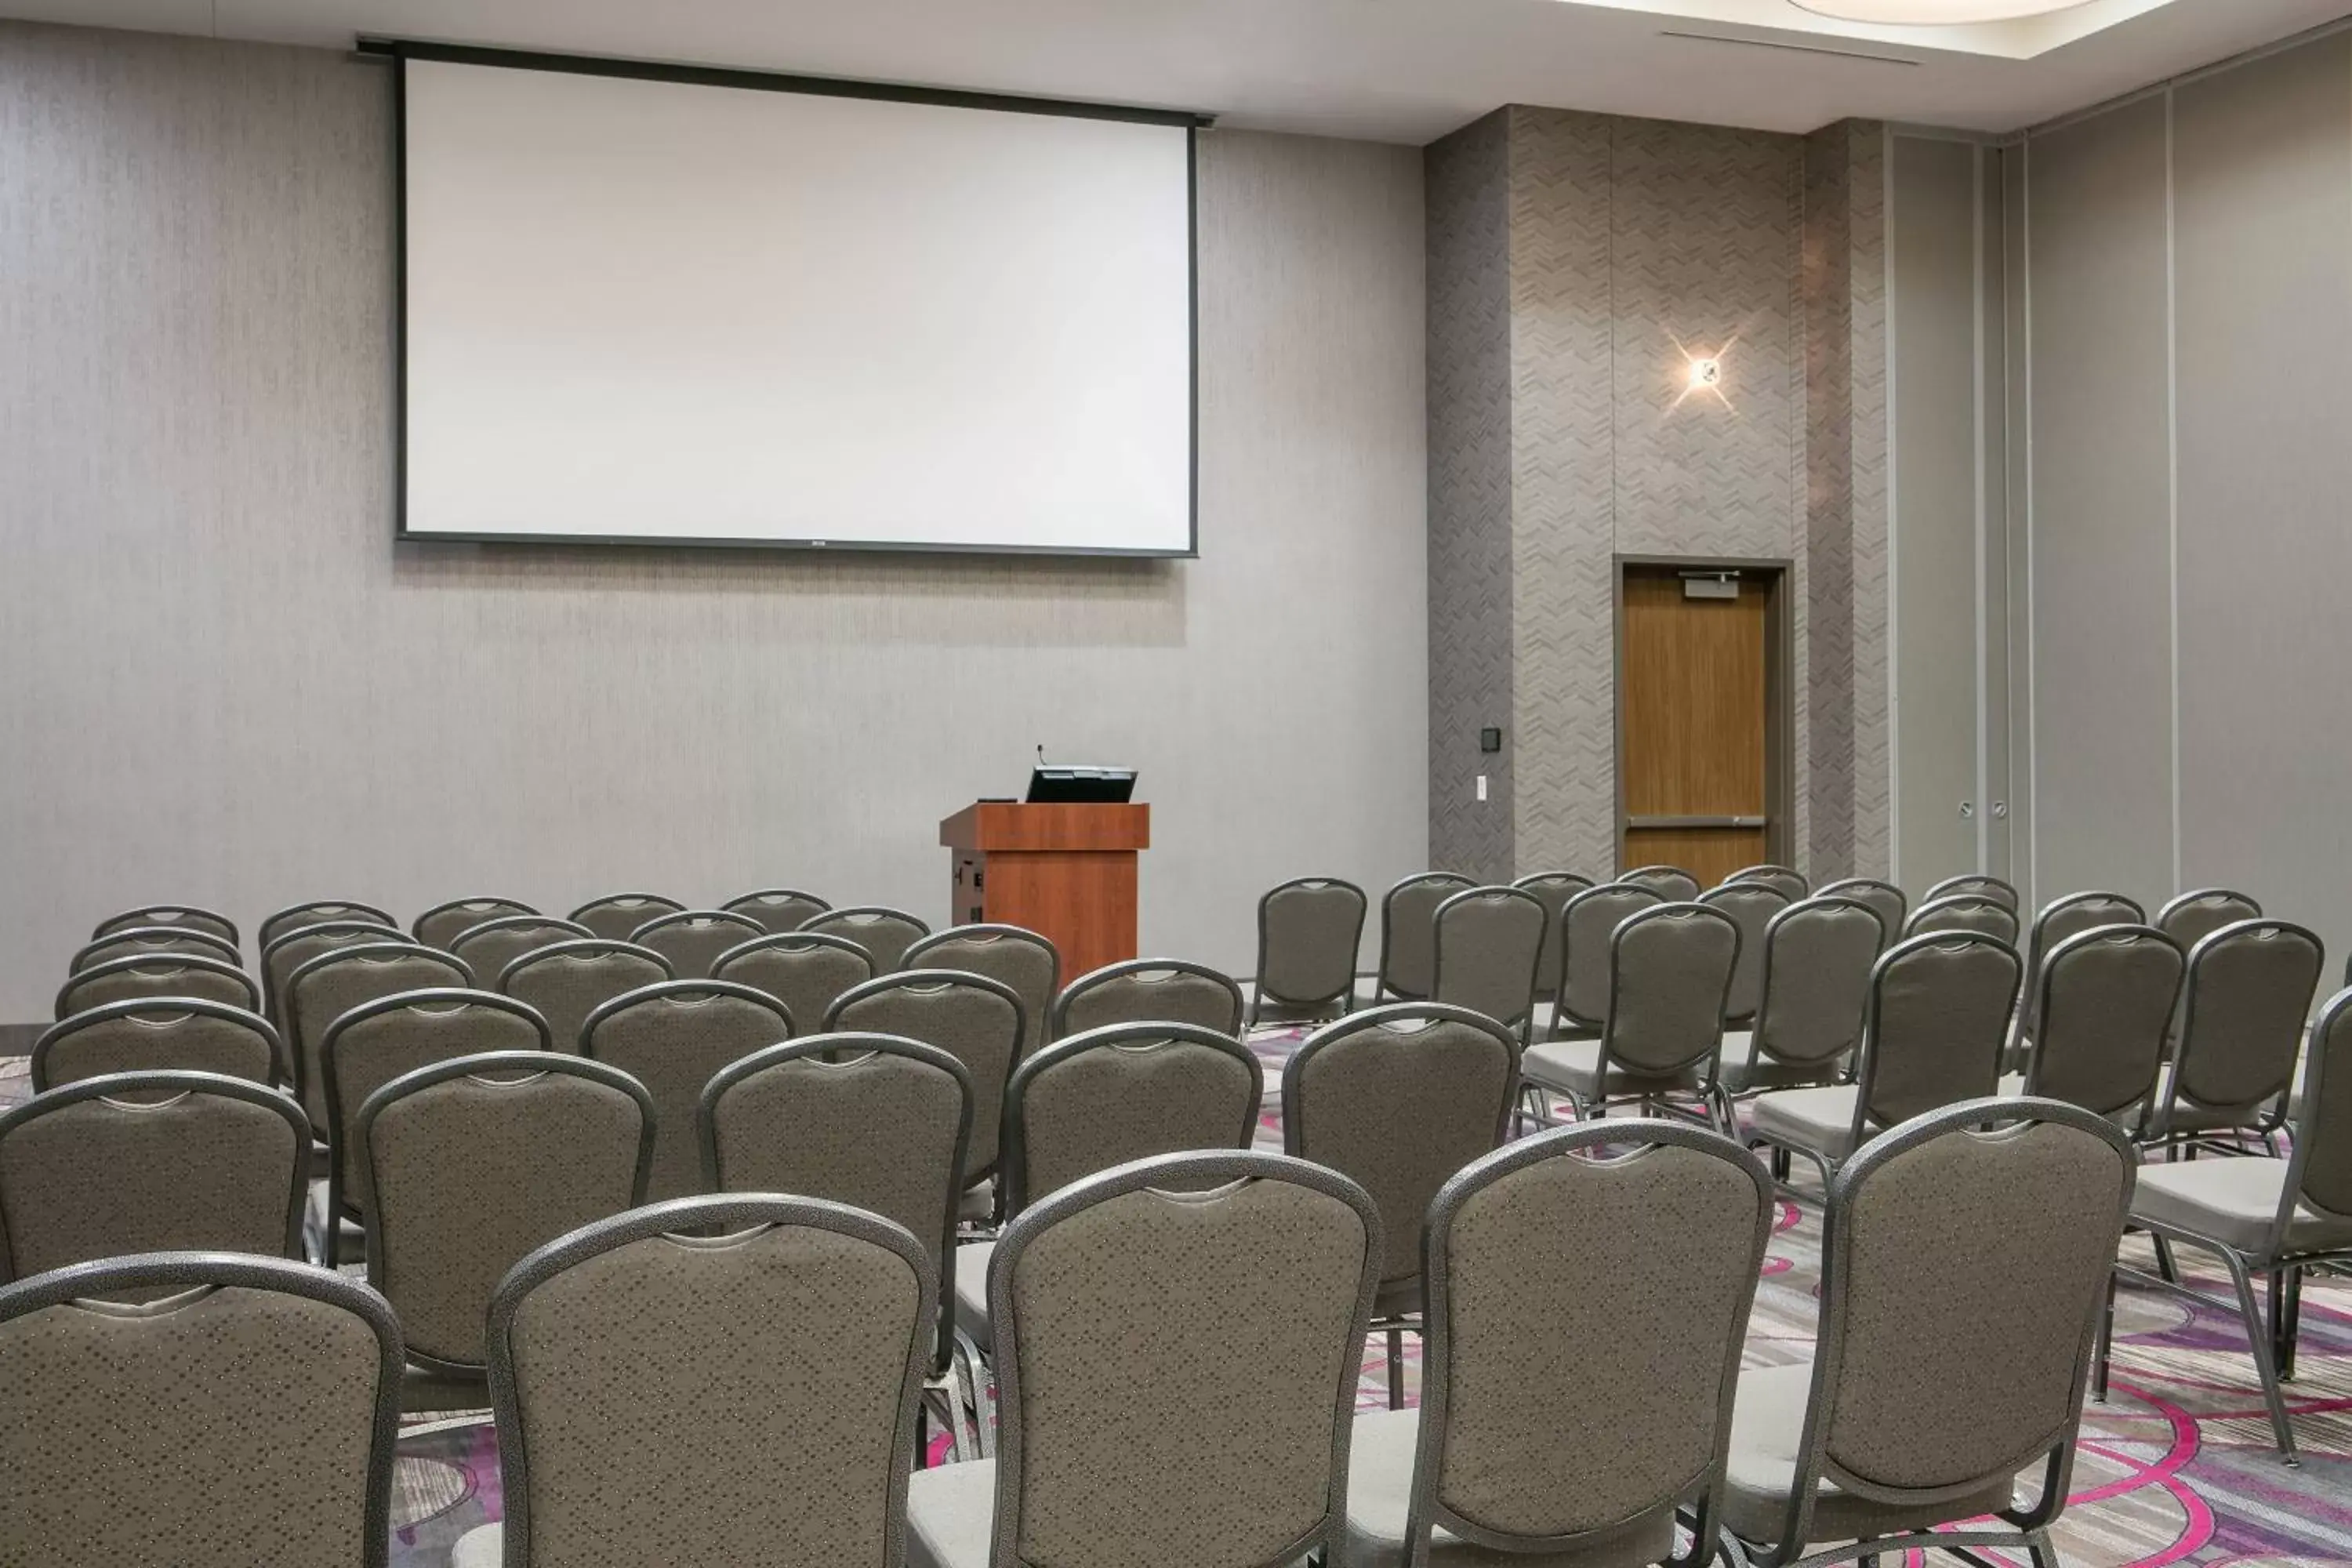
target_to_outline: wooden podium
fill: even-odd
[[[953,878],[950,904],[954,923],[1008,923],[1034,931],[1053,940],[1060,951],[1064,984],[1097,967],[1138,956],[1137,914],[1139,853],[1150,844],[1150,805],[981,802],[940,822],[940,841],[952,852]]]

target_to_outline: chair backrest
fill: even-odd
[[[2046,954],[2068,938],[2082,932],[2109,926],[2145,926],[2147,918],[2142,905],[2122,895],[2105,891],[2085,891],[2053,900],[2034,918],[2027,939],[2023,1026],[2030,1037],[2038,1017],[2038,976]]]
[[[1186,1151],[1249,1147],[1256,1132],[1265,1074],[1254,1055],[1235,1037],[1172,1022],[1109,1025],[1062,1039],[1023,1062],[1011,1077],[1004,1097],[1002,1163],[1008,1218],[1037,1199],[1086,1176],[1139,1159]]]
[[[2266,920],[2236,922],[2203,938],[2189,951],[2179,1038],[2166,1100],[2208,1110],[2239,1110],[2251,1119],[2262,1106],[2284,1094],[2289,1085],[2324,962],[2324,947],[2315,934],[2297,925]]]
[[[2293,1144],[2289,1179],[2284,1187],[2268,1253],[2274,1258],[2284,1251],[2286,1231],[2301,1207],[2340,1219],[2352,1219],[2352,988],[2334,995],[2323,1007],[2313,1027]]]
[[[1719,1052],[1730,985],[1738,968],[1742,941],[1738,924],[1720,909],[1696,902],[1666,904],[1637,911],[1618,925],[1611,937],[1611,1001],[1601,1041],[1604,1066],[1643,1078],[1668,1079],[1711,1061]]]
[[[1878,911],[1859,901],[1825,894],[1784,907],[1767,925],[1762,942],[1763,971],[1754,1032],[1757,1058],[1791,1065],[1813,1066],[1832,1062],[1858,1047],[1863,1038],[1873,968],[1886,942]]]
[[[601,1063],[550,1051],[528,1050],[453,1058],[401,1075],[373,1092],[356,1114],[356,1137],[365,1154],[373,1199],[367,1220],[367,1278],[399,1314],[409,1360],[437,1372],[478,1373],[487,1366],[482,1336],[487,1306],[501,1279],[526,1255],[587,1223],[625,1211],[642,1202],[653,1151],[655,1110],[646,1090],[626,1074]]]
[[[2034,1517],[2044,1524],[2063,1508],[2097,1322],[2133,1185],[2136,1156],[2119,1128],[2079,1108],[2042,1100],[1984,1100],[1920,1116],[1872,1141],[1843,1166],[1829,1188],[1813,1380],[1777,1560],[1801,1555],[1822,1479],[1887,1503],[1928,1508],[2009,1483],[2037,1460],[2046,1465]]]
[[[1421,1562],[1434,1526],[1499,1553],[1513,1548],[1572,1561],[1579,1547],[1638,1535],[1655,1543],[1654,1561],[1669,1559],[1677,1505],[1696,1505],[1698,1539],[1711,1540],[1747,1323],[1776,1207],[1769,1173],[1758,1158],[1717,1133],[1674,1122],[1622,1121],[1545,1132],[1480,1158],[1450,1180],[1432,1205],[1427,1235],[1429,1308],[1405,1561]]]
[[[1381,1286],[1396,1291],[1419,1280],[1422,1265],[1422,1233],[1429,1204],[1444,1183],[1466,1163],[1501,1143],[1518,1084],[1519,1037],[1489,1017],[1441,1003],[1408,1003],[1374,1006],[1317,1030],[1287,1058],[1281,1076],[1285,1152],[1345,1173],[1370,1194],[1381,1217],[1386,1240],[1377,1274]]]
[[[265,949],[277,939],[291,931],[316,925],[356,921],[379,925],[396,933],[399,930],[398,922],[383,910],[352,900],[312,900],[284,908],[265,918],[256,931],[257,952]]]
[[[1948,879],[1932,886],[1919,901],[1923,906],[1947,898],[1966,897],[1983,899],[1999,903],[2015,914],[2021,910],[2020,896],[2014,886],[2001,878],[1984,874],[1965,874]]]
[[[389,1306],[367,1288],[330,1271],[282,1259],[214,1253],[173,1253],[108,1259],[33,1278],[0,1290],[0,1470],[8,1479],[7,1513],[0,1530],[14,1559],[62,1568],[171,1563],[177,1568],[245,1568],[257,1560],[385,1568],[393,1534],[390,1510],[401,1359],[400,1328]],[[135,1308],[121,1301],[171,1291]]]
[[[1335,1172],[1267,1152],[1166,1155],[1092,1177],[1036,1204],[1007,1228],[992,1259],[989,1290],[1001,1412],[992,1563],[1146,1563],[1183,1568],[1286,1563],[1331,1541],[1344,1514],[1352,1405],[1382,1243],[1380,1214],[1363,1191]]]
[[[1888,881],[1864,878],[1852,878],[1833,882],[1818,890],[1817,897],[1843,899],[1868,906],[1881,919],[1884,933],[1882,948],[1892,945],[1903,936],[1908,910],[1907,898],[1900,888]]]
[[[1023,1054],[1032,1053],[1045,1042],[1061,977],[1061,957],[1052,941],[1025,928],[997,923],[956,926],[922,938],[908,946],[899,960],[904,968],[961,971],[993,978],[1012,988],[1022,1000],[1026,1027]]]
[[[383,943],[422,946],[390,924],[355,919],[317,921],[296,925],[269,939],[257,958],[266,1016],[284,1033],[290,1033],[285,1007],[286,984],[293,971],[319,954],[337,949]]]
[[[1555,986],[1561,1022],[1596,1030],[1607,1023],[1610,1004],[1612,937],[1617,926],[1631,916],[1666,901],[1652,889],[1622,882],[1601,885],[1572,896],[1565,909],[1562,925],[1561,968]]]
[[[1784,900],[1794,903],[1811,896],[1812,890],[1809,879],[1801,872],[1786,866],[1765,864],[1744,868],[1726,879],[1726,885],[1736,883],[1756,883],[1770,888],[1780,894]]]
[[[1703,886],[1694,874],[1681,868],[1666,865],[1654,865],[1622,871],[1614,880],[1647,889],[1658,894],[1663,900],[1672,902],[1696,901]]]
[[[1765,931],[1774,917],[1789,907],[1791,900],[1772,882],[1760,878],[1749,880],[1733,880],[1703,893],[1697,901],[1727,916],[1739,930],[1740,946],[1726,1001],[1726,1022],[1735,1027],[1751,1025],[1760,1002],[1765,955]]]
[[[966,1148],[965,1181],[973,1184],[996,1172],[1003,1094],[1025,1035],[1025,1016],[1018,995],[1002,983],[983,976],[955,971],[903,971],[880,974],[838,997],[822,1023],[824,1031],[885,1034],[918,1040],[943,1050],[961,1062],[971,1080],[975,1111]]]
[[[223,940],[235,949],[241,942],[237,927],[228,917],[208,910],[184,905],[152,905],[120,912],[99,922],[91,932],[93,941],[121,930],[136,927],[152,928],[160,927],[193,930]]]
[[[77,974],[98,964],[126,957],[151,959],[172,955],[208,956],[235,965],[241,957],[235,943],[190,927],[123,927],[89,942],[71,956],[68,973]]]
[[[2154,923],[2187,952],[2200,941],[2226,925],[2263,917],[2263,906],[2250,895],[2229,889],[2213,889],[2184,892],[2168,902],[2158,915]]]
[[[793,1037],[795,1024],[781,1002],[755,989],[729,981],[681,979],[647,985],[601,1004],[591,1013],[581,1032],[582,1054],[624,1070],[646,1087],[655,1109],[655,1148],[646,1198],[656,1202],[702,1191],[702,1174],[694,1119],[705,1088],[722,1068],[764,1047]]]
[[[202,1249],[298,1258],[310,1161],[310,1125],[289,1096],[261,1084],[207,1072],[145,1071],[96,1077],[42,1092],[0,1116],[0,1278],[17,1279],[99,1258],[165,1251]]]
[[[499,1051],[551,1050],[546,1022],[526,1005],[498,994],[457,987],[438,987],[394,994],[359,1005],[330,1024],[320,1047],[327,1115],[326,1128],[331,1144],[327,1215],[331,1226],[347,1211],[365,1216],[369,1206],[368,1169],[359,1137],[358,1114],[377,1089],[405,1074],[440,1061]]]
[[[663,914],[684,911],[685,904],[662,895],[645,892],[623,892],[593,899],[571,911],[568,919],[589,929],[595,936],[624,942],[646,922]]]
[[[303,961],[288,974],[280,999],[293,1086],[307,1112],[334,1138],[341,1122],[329,1114],[320,1059],[323,1037],[335,1021],[361,1004],[402,993],[436,988],[470,988],[477,981],[470,968],[452,955],[404,940],[331,947]]]
[[[1435,910],[1432,999],[1481,1012],[1510,1026],[1524,1027],[1532,1017],[1541,958],[1549,921],[1541,901],[1529,893],[1505,885],[1468,889],[1445,899]]]
[[[487,988],[497,988],[497,982],[508,967],[525,955],[562,942],[593,938],[586,927],[557,917],[520,914],[489,919],[470,926],[448,942],[446,951],[464,961]]]
[[[1994,900],[1966,893],[1924,902],[1910,914],[1901,932],[1904,937],[1953,933],[1980,934],[2014,946],[2019,935],[2019,920],[2013,909]]]
[[[1544,943],[1538,969],[1538,1000],[1554,1000],[1559,973],[1565,909],[1570,899],[1595,885],[1592,879],[1569,871],[1538,872],[1517,879],[1511,885],[1530,894],[1545,906],[1547,923]]]
[[[2022,962],[2012,946],[1983,932],[1950,931],[1906,938],[1880,957],[1872,973],[1855,1113],[1855,1131],[1887,1127],[1949,1105],[1990,1096],[1997,1089],[2010,1018],[2021,985]]]
[[[872,956],[863,948],[844,938],[806,931],[786,931],[754,939],[727,951],[712,964],[711,977],[749,985],[782,1002],[797,1025],[817,1027],[839,996],[874,976]]]
[[[906,911],[881,906],[858,906],[832,910],[806,921],[800,929],[844,938],[864,948],[872,959],[876,975],[887,974],[901,967],[908,949],[930,931],[928,923]]]
[[[1438,907],[1455,893],[1477,886],[1473,879],[1453,872],[1427,871],[1405,878],[1388,889],[1381,902],[1381,946],[1375,996],[1410,1000],[1428,999],[1434,983],[1435,950],[1434,917]]]
[[[629,935],[631,942],[663,954],[681,979],[707,979],[717,960],[734,947],[770,933],[757,921],[747,916],[719,910],[680,910],[656,916]]]
[[[471,897],[454,900],[435,906],[417,916],[411,928],[412,937],[425,945],[447,951],[460,935],[487,921],[515,916],[535,916],[541,912],[530,904],[501,897]]]
[[[495,989],[533,1006],[547,1021],[555,1049],[578,1053],[582,1028],[597,1006],[625,994],[677,977],[667,958],[619,939],[600,938],[571,940],[538,949],[511,961],[495,978]]]
[[[260,987],[244,969],[218,959],[190,954],[169,954],[148,958],[131,956],[106,961],[72,975],[58,993],[52,1012],[58,1020],[110,1003],[155,996],[185,996],[209,1000],[258,1013],[263,1009]]]
[[[794,931],[806,921],[831,909],[830,902],[814,894],[798,889],[780,888],[756,890],[729,900],[720,907],[729,912],[749,916],[772,933]]]
[[[906,1489],[938,1304],[937,1284],[922,1245],[902,1227],[871,1214],[819,1200],[768,1194],[683,1198],[594,1223],[529,1256],[503,1281],[491,1304],[487,1331],[504,1495],[503,1563],[509,1568],[609,1561],[618,1542],[639,1563],[902,1563]]]
[[[1244,1029],[1244,1002],[1234,979],[1206,965],[1176,959],[1143,958],[1104,966],[1076,979],[1063,989],[1054,1005],[1050,1033],[1056,1038],[1119,1023],[1178,1022],[1239,1037]]]
[[[1345,879],[1311,877],[1292,879],[1269,889],[1259,900],[1255,991],[1261,1001],[1306,1007],[1346,997],[1352,992],[1369,901],[1362,889]]]
[[[281,1081],[285,1049],[277,1033],[260,1016],[245,1009],[195,997],[138,998],[108,1004],[69,1016],[48,1028],[34,1042],[30,1065],[33,1088],[38,1092],[80,1080],[121,1072],[173,1070],[215,1073],[268,1086]]]
[[[2148,1100],[2156,1089],[2186,970],[2186,956],[2173,940],[2152,926],[2124,924],[2077,932],[2052,945],[2042,956],[2032,1012],[2037,1020],[2025,1089],[2030,1096],[2057,1100],[2113,1118]]]

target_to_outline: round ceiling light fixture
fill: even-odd
[[[2057,13],[2086,5],[2089,0],[1790,0],[1798,8],[1839,20],[1892,26],[1952,26],[2011,21]]]

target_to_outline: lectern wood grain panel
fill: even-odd
[[[1150,808],[1147,805],[1030,804],[982,801],[941,822],[940,841],[952,852],[951,910],[953,923],[1008,923],[1038,931],[1057,944],[1066,981],[1102,965],[1139,956],[1137,929],[1139,853],[1150,844]]]

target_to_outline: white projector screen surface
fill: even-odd
[[[1193,550],[1193,317],[1191,130],[1178,124],[404,58],[404,535],[408,536],[1181,554]]]

